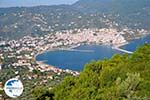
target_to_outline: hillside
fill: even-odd
[[[36,100],[43,100],[47,99],[54,100],[135,100],[139,99],[141,100],[143,99],[148,100],[149,97],[150,99],[150,77],[149,79],[150,73],[150,45],[147,44],[139,48],[131,55],[114,55],[110,60],[106,59],[103,61],[94,61],[88,64],[86,64],[84,69],[81,73],[79,77],[68,77],[59,85],[50,90],[41,87],[39,88],[35,88],[33,91],[33,95]]]
[[[136,28],[134,29],[139,28],[149,29],[150,27],[150,23],[149,25],[150,21],[149,19],[150,13],[150,1],[148,0],[114,0],[112,4],[112,8],[111,12],[114,12],[111,14],[115,14],[116,16],[114,20],[116,20],[118,24],[119,23],[129,26],[127,27]]]
[[[1,8],[0,9],[0,36],[4,39],[17,39],[22,37],[26,35],[42,35],[56,32],[56,31],[73,29],[78,28],[108,28],[112,26],[119,29],[127,28],[126,27],[134,29],[144,29],[149,30],[150,26],[150,22],[149,18],[150,14],[150,1],[148,0],[79,0],[79,1],[72,5],[68,5],[48,6],[26,7]]]
[[[140,28],[149,29],[150,27],[150,22],[149,18],[150,14],[150,1],[148,0],[80,0],[73,5],[73,6],[80,11],[86,13],[101,13],[106,14],[107,17],[113,21],[115,21],[120,25],[129,27],[135,29]]]
[[[110,10],[111,9],[109,9],[112,2],[112,0],[80,0],[78,1],[72,5],[72,6],[82,12],[89,13],[96,13],[97,12],[104,13]]]
[[[80,11],[76,10],[69,6],[63,5],[59,6],[41,6],[25,8],[17,8],[19,7],[12,8],[0,8],[0,38],[1,36],[4,38],[14,39],[19,38],[26,35],[41,35],[50,33],[54,33],[56,31],[71,29],[80,28],[97,27],[101,27],[99,28],[105,27],[105,22],[104,24],[105,19],[101,17],[103,15],[98,14],[95,16],[90,16],[86,14],[81,13]]]

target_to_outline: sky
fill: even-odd
[[[30,6],[45,5],[52,5],[67,4],[72,4],[76,2],[77,1],[79,0],[0,0],[0,7],[17,7],[15,6],[19,7],[26,6]]]

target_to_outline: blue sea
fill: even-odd
[[[123,49],[130,51],[134,51],[139,47],[145,44],[146,43],[150,43],[150,35],[146,35],[148,36],[143,36],[142,38],[133,40],[129,42],[130,43],[126,45],[121,47]]]
[[[52,51],[46,52],[37,56],[36,59],[38,61],[45,61],[45,63],[50,65],[55,66],[58,68],[64,69],[68,69],[72,70],[79,71],[83,70],[85,64],[93,60],[102,60],[106,58],[110,58],[115,54],[122,54],[122,52],[112,49],[111,46],[101,45],[82,45],[74,49],[83,51],[83,52],[77,51],[70,51],[62,50]],[[146,43],[150,43],[150,35],[143,37],[139,39],[135,39],[135,40],[128,42],[130,43],[126,45],[121,47],[122,48],[129,51],[135,51],[137,47],[138,47]],[[88,50],[92,52],[84,52],[85,51],[83,50]]]

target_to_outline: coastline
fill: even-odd
[[[40,67],[39,66],[39,70],[43,71],[47,71],[51,70],[55,72],[60,73],[65,72],[71,74],[75,76],[77,76],[81,73],[78,71],[76,71],[68,69],[63,69],[56,67],[58,66],[49,65],[51,64],[46,64],[45,61],[37,61],[36,57],[39,55],[50,51],[61,50],[61,48],[49,48],[51,49],[41,51],[36,53],[34,56],[34,62],[35,60]],[[72,46],[68,49],[73,49],[78,47],[81,45],[75,45],[77,46],[74,45]],[[43,66],[45,67],[42,67]]]
[[[78,45],[73,45],[68,47],[60,48],[49,48],[51,49],[41,51],[35,54],[34,59],[38,64],[42,66],[46,66],[45,69],[46,70],[51,70],[56,71],[56,70],[60,72],[63,72],[72,73],[70,74],[75,73],[77,73],[73,75],[79,75],[80,72],[78,71],[76,71],[68,69],[63,69],[56,67],[58,66],[49,65],[51,64],[46,64],[45,61],[39,61],[35,58],[39,55],[50,51],[63,50],[69,50],[70,48],[71,51],[76,48],[81,46],[81,44],[76,44]],[[126,43],[123,43],[115,45],[115,47],[119,48],[120,47],[125,45],[129,43],[128,42],[124,42]],[[106,46],[109,44],[105,44],[101,43],[102,44],[95,44],[98,45],[106,45]],[[114,47],[112,46],[111,46],[112,48]],[[89,43],[88,45],[90,45]]]
[[[123,42],[125,43],[118,44],[114,46],[111,47],[118,47],[119,48],[125,45],[129,44],[129,42]]]
[[[114,46],[111,47],[115,47],[119,48],[128,44],[133,40],[140,39],[147,36],[150,36],[150,32],[149,34],[144,34],[141,36],[136,37],[129,40],[126,40],[126,42],[118,44],[117,44]]]
[[[79,75],[79,72],[78,71],[74,71],[69,69],[64,69],[66,70],[56,67],[58,66],[53,66],[49,64],[47,64],[43,61],[37,61],[36,58],[38,55],[51,51],[62,50],[70,50],[68,49],[72,50],[76,48],[81,46],[82,45],[86,44],[90,45],[90,43],[86,43],[82,44],[83,43],[77,43],[79,44],[68,45],[67,47],[67,45],[63,47],[51,48],[49,48],[49,49],[38,52],[34,55],[34,60],[41,65],[49,66],[51,69],[56,70],[56,69],[60,71],[61,72],[68,72],[69,70],[69,73],[74,72],[78,73]],[[127,39],[126,42],[118,44],[114,44],[114,45],[103,43],[95,44],[98,45],[111,45],[112,48],[113,49],[115,49],[119,51],[124,52],[120,50],[122,48],[119,48],[125,45],[129,44],[130,41],[136,39],[139,39],[144,37],[148,35],[150,35],[150,34],[145,34],[141,37],[132,38],[129,42]],[[128,51],[127,52],[125,51],[126,54],[128,52],[129,54],[133,52]]]

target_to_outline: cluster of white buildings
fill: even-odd
[[[42,64],[44,63],[37,63],[35,60],[35,56],[38,54],[47,50],[64,48],[65,47],[67,48],[71,46],[78,46],[83,43],[88,44],[94,43],[95,44],[102,44],[113,45],[113,46],[126,43],[127,42],[123,35],[127,33],[124,32],[127,30],[119,31],[115,29],[109,29],[104,28],[100,29],[83,29],[65,30],[57,32],[54,34],[49,34],[39,37],[38,36],[36,37],[26,36],[18,40],[4,41],[0,43],[0,45],[9,45],[2,50],[1,49],[0,56],[3,60],[4,57],[2,56],[4,52],[9,53],[8,58],[11,58],[16,57],[17,61],[12,64],[14,67],[21,66],[28,66],[29,69],[32,70],[36,68],[42,71],[52,70],[55,72],[64,72],[60,69],[44,65]],[[74,71],[69,70],[65,70],[65,72],[78,75],[78,73]],[[33,66],[30,62],[34,62],[38,64],[37,66]],[[1,66],[0,64],[0,68],[1,70]]]
[[[57,32],[56,34],[56,38],[57,36],[59,40],[63,39],[65,41],[61,42],[62,43],[64,42],[65,45],[68,44],[66,45],[71,44],[86,43],[92,43],[99,44],[103,43],[104,44],[111,44],[113,45],[125,43],[126,41],[124,37],[122,35],[126,33],[122,32],[119,32],[115,29],[107,29],[103,28],[105,29],[86,29],[74,31],[66,31],[62,33],[63,32]]]

